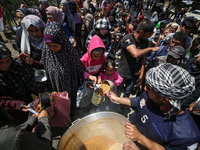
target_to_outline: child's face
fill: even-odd
[[[61,49],[61,45],[59,44],[53,43],[47,42],[49,43],[46,43],[49,49],[50,49],[55,53],[59,52]]]
[[[131,32],[133,29],[133,25],[131,24],[130,23],[128,27]]]
[[[102,56],[103,54],[100,52],[93,52],[91,57],[92,57],[93,60],[99,60]]]
[[[114,67],[112,66],[107,66],[106,69],[106,74],[109,76],[111,76],[114,71]]]
[[[100,29],[100,34],[105,35],[108,31],[108,29]]]

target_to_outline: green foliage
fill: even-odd
[[[19,7],[20,9],[20,4],[27,4],[27,5],[32,7],[33,6],[39,6],[39,4],[38,0],[0,0],[0,3],[2,7],[3,12],[3,16],[4,24],[8,24],[12,27],[13,22],[14,24],[14,19],[16,19],[16,11]]]

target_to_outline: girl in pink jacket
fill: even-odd
[[[114,70],[115,68],[115,64],[114,60],[109,59],[107,60],[106,61],[105,68],[105,72],[101,73],[100,74],[98,77],[98,84],[99,84],[104,80],[109,80],[113,82],[115,87],[119,86],[123,81],[123,79],[119,74],[118,72]]]
[[[88,52],[82,56],[84,57],[81,58],[82,64],[82,65],[87,73],[88,73],[94,76],[98,77],[100,71],[103,71],[105,65],[105,61],[106,59],[104,54],[105,52],[105,47],[102,40],[96,35],[94,35],[91,40],[88,46]]]

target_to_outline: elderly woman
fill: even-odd
[[[43,32],[45,27],[45,25],[41,18],[37,16],[33,15],[29,15],[25,17],[24,18],[21,23],[22,29],[21,43],[20,48],[20,53],[24,53],[28,54],[35,60],[40,61],[41,57],[41,51],[43,44],[44,46],[45,41],[43,36]]]
[[[0,95],[3,96],[10,96],[16,99],[20,99],[23,100],[28,103],[32,101],[31,94],[37,94],[42,91],[43,87],[44,84],[35,81],[34,70],[31,66],[28,65],[23,61],[18,60],[11,57],[11,53],[9,49],[2,43],[0,43]]]

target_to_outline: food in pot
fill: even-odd
[[[106,136],[102,135],[97,135],[99,136],[95,136],[91,138],[90,138],[84,142],[84,144],[81,149],[82,150],[110,150],[111,147],[116,144],[116,141],[115,141],[111,139]]]
[[[103,90],[100,88],[99,88],[94,92],[99,96],[103,96]]]
[[[110,91],[110,86],[108,84],[104,83],[102,84],[101,85],[97,90],[96,93],[98,96],[103,96]]]
[[[41,103],[40,101],[37,105],[37,108],[38,112],[41,112],[42,108]]]

